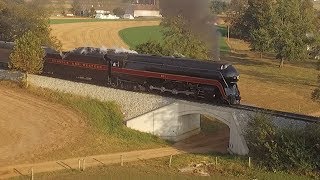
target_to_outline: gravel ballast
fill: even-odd
[[[114,101],[120,105],[124,114],[126,120],[128,120],[146,113],[169,104],[173,103],[175,100],[171,98],[163,97],[150,94],[139,93],[135,92],[121,90],[105,87],[98,86],[82,83],[75,82],[59,79],[42,76],[34,75],[28,75],[28,80],[29,84],[35,86],[73,94],[88,97],[102,101]]]

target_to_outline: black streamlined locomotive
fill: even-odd
[[[154,56],[131,53],[120,53],[110,50],[106,51],[96,48],[85,47],[83,48],[78,48],[73,51],[63,53],[63,54],[50,52],[46,54],[43,72],[45,74],[66,79],[78,79],[90,81],[92,83],[102,85],[110,85],[122,89],[144,91],[157,91],[163,93],[168,93],[176,95],[180,94],[204,99],[208,101],[212,101],[221,100],[229,104],[240,104],[240,93],[238,89],[237,83],[239,79],[239,74],[235,68],[230,63],[211,61],[201,61],[183,58],[179,58]]]
[[[105,50],[97,48],[83,47],[85,48],[78,48],[70,52],[59,53],[49,48],[44,47],[46,54],[44,62],[43,74],[63,79],[74,80],[84,80],[97,85],[109,85],[118,88],[130,90],[151,91],[157,91],[163,93],[168,93],[176,95],[180,94],[197,98],[202,98],[208,101],[221,101],[231,104],[240,104],[240,93],[238,89],[237,83],[239,79],[239,74],[235,68],[229,63],[217,61],[201,61],[183,58],[163,57],[124,52],[118,52],[115,50]],[[0,53],[4,56],[8,56],[14,45],[13,43],[4,42],[0,42]],[[2,57],[5,61],[9,61],[9,57]]]

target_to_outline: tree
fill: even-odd
[[[51,30],[49,24],[49,15],[46,10],[46,8],[40,7],[35,3],[15,2],[9,2],[6,0],[1,1],[4,5],[0,10],[0,40],[5,41],[13,41],[22,36],[25,32],[32,31],[36,33],[41,39],[42,45],[48,46],[59,50],[61,44],[56,38],[51,35]]]
[[[10,65],[9,65],[11,69],[18,70],[23,72],[30,73],[34,74],[41,73],[43,68],[43,59],[45,55],[44,49],[41,46],[41,40],[36,33],[29,31],[15,41],[15,45],[13,50],[10,56]]]
[[[209,49],[208,45],[204,42],[200,40],[200,39],[192,30],[188,28],[188,24],[185,19],[181,16],[177,16],[179,17],[174,17],[166,18],[162,21],[162,25],[167,28],[166,29],[164,33],[164,43],[165,49],[167,49],[168,50],[170,55],[178,54],[182,54],[182,55],[190,58],[201,59],[206,60],[211,58]]]
[[[229,4],[230,4],[229,9],[236,14],[242,14],[244,12],[248,5],[248,0],[231,0]]]
[[[96,14],[95,9],[96,8],[92,7],[90,9],[89,15],[90,17],[94,17]]]
[[[231,0],[229,4],[229,7],[227,13],[227,22],[230,26],[230,35],[234,37],[241,37],[241,31],[239,27],[241,27],[242,23],[242,17],[247,7],[248,0]]]
[[[316,101],[320,102],[320,59],[318,59],[318,66],[317,68],[319,72],[318,79],[317,85],[318,84],[316,89],[315,89],[312,94],[312,98],[315,102]],[[318,48],[320,49],[320,47]],[[320,50],[318,51],[320,52]]]
[[[291,61],[294,60],[303,60],[309,57],[308,47],[316,46],[316,41],[313,39],[317,39],[319,35],[318,31],[319,25],[315,10],[313,8],[313,3],[309,0],[248,0],[248,5],[244,12],[239,14],[239,17],[235,19],[232,25],[232,29],[236,29],[235,35],[251,43],[252,48],[261,52],[262,53],[268,50],[276,53],[276,58],[280,60],[280,67],[283,67],[284,61],[287,60]],[[266,44],[262,44],[264,40]],[[313,36],[308,36],[309,33]]]
[[[211,11],[215,14],[221,14],[227,11],[228,9],[228,3],[224,1],[218,0],[213,0],[211,3]]]
[[[250,41],[252,37],[254,31],[258,29],[263,29],[268,30],[266,29],[270,27],[270,23],[273,16],[273,11],[272,7],[273,5],[273,1],[267,0],[248,0],[248,3],[246,7],[243,11],[242,15],[233,21],[232,28],[233,29],[238,29],[235,31],[239,37],[245,40]]]
[[[153,41],[150,40],[145,43],[139,45],[135,48],[135,52],[136,51],[141,54],[147,54],[163,56],[169,56],[170,54],[161,43],[154,41]]]
[[[258,29],[254,31],[253,32],[251,36],[251,48],[256,51],[260,52],[260,56],[262,59],[263,53],[270,51],[272,48],[272,38],[269,33],[268,30],[264,29]]]
[[[315,101],[316,101],[320,102],[320,75],[318,75],[318,87],[313,91],[312,95],[312,99]]]
[[[83,10],[81,5],[80,2],[74,0],[71,5],[71,10],[74,15],[81,15],[82,10]]]
[[[182,54],[188,57],[194,57],[198,59],[208,59],[212,57],[218,57],[214,55],[218,48],[217,33],[217,28],[213,25],[214,17],[212,14],[208,5],[210,0],[160,0],[160,6],[161,12],[164,18],[162,20],[162,25],[167,28],[164,34],[165,40],[164,45],[168,46],[172,52],[176,51],[178,54]]]
[[[140,53],[149,54],[161,55],[172,56],[179,56],[203,60],[211,59],[209,47],[205,42],[201,41],[199,37],[188,28],[188,24],[182,16],[176,17],[168,17],[163,19],[161,25],[165,27],[163,32],[164,36],[164,42],[162,43],[151,41],[138,45],[135,50]]]
[[[113,9],[113,12],[116,16],[121,17],[125,14],[125,10],[122,8],[118,7],[118,8]]]
[[[280,67],[283,67],[284,61],[287,60],[303,60],[309,58],[308,51],[308,45],[310,45],[310,39],[306,34],[312,34],[317,36],[317,30],[315,24],[314,24],[316,16],[311,0],[278,0],[275,9],[275,15],[273,16],[272,23],[273,29],[272,27],[271,31],[274,41],[274,50],[276,54],[276,58],[280,60]]]

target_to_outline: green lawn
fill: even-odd
[[[230,48],[227,43],[226,41],[227,33],[227,29],[228,28],[224,27],[219,26],[218,29],[218,30],[221,34],[221,37],[219,42],[220,44],[220,48],[221,52],[230,52]]]
[[[130,46],[130,48],[134,48],[138,45],[147,42],[148,40],[152,40],[156,41],[163,42],[163,27],[159,26],[146,26],[142,27],[137,27],[124,29],[119,32],[120,37],[122,38],[124,42]],[[219,27],[219,31],[221,32],[222,36],[220,39],[220,50],[223,52],[228,52],[231,50],[230,49],[226,42],[224,37],[226,36],[226,29],[223,27]]]
[[[136,27],[124,29],[119,32],[120,37],[122,38],[124,42],[130,46],[130,48],[133,48],[140,44],[147,42],[148,40],[152,40],[160,42],[163,42],[163,35],[162,30],[163,32],[163,27],[159,26],[144,26],[142,27]]]

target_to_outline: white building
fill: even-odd
[[[159,4],[159,0],[134,0],[132,4],[132,13],[134,17],[161,17]]]
[[[96,15],[95,16],[96,19],[121,19],[115,15],[111,15],[110,12],[111,11],[99,10],[95,10]]]

